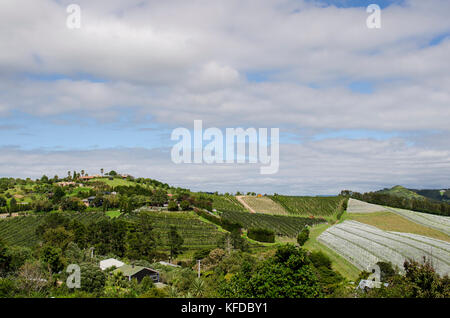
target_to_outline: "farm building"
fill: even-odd
[[[126,264],[115,270],[114,269],[114,273],[120,272],[121,273],[125,276],[131,281],[134,277],[139,282],[141,282],[144,277],[150,277],[153,281],[154,283],[158,283],[160,280],[160,275],[158,271],[145,267],[141,266],[131,265]]]

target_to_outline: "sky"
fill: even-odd
[[[450,188],[450,19],[450,2],[445,0],[403,0],[399,1],[327,0],[198,0],[140,1],[100,0],[2,0],[0,6],[0,177],[37,178],[44,174],[66,176],[68,171],[84,170],[91,174],[99,173],[101,168],[154,179],[197,191],[280,193],[295,195],[334,195],[344,189],[371,191],[400,184],[412,188]],[[280,128],[280,164],[278,173],[261,176],[258,164],[175,164],[171,159],[171,133],[177,126],[192,130],[194,120],[203,120],[203,127],[232,128]],[[381,29],[368,29],[366,7],[373,2],[381,7]],[[81,28],[67,28],[67,6],[77,3],[81,9]]]

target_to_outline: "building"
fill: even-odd
[[[100,267],[102,271],[113,267],[117,268],[112,272],[115,273],[121,272],[125,276],[131,281],[134,277],[140,283],[144,277],[150,277],[154,283],[160,283],[160,273],[157,271],[146,267],[134,265],[129,265],[122,262],[118,260],[113,258],[109,258],[100,262]]]
[[[126,264],[116,259],[112,258],[109,259],[108,259],[100,261],[100,266],[101,270],[105,270],[114,266],[117,268],[121,267],[122,266]]]
[[[160,280],[160,273],[157,271],[150,268],[144,267],[143,266],[131,265],[126,264],[118,268],[112,272],[116,273],[120,272],[121,273],[129,279],[127,280],[137,279],[138,282],[141,282],[144,277],[150,277],[153,281],[154,283],[158,283]]]

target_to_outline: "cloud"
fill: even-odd
[[[82,27],[78,31],[66,28],[67,7],[72,1],[49,1],[2,0],[0,23],[0,126],[6,126],[9,120],[22,114],[51,119],[48,130],[67,122],[83,125],[84,121],[96,121],[100,130],[104,122],[117,122],[123,127],[134,127],[137,121],[156,128],[152,133],[180,126],[191,128],[194,119],[202,119],[205,127],[279,127],[282,134],[292,133],[294,145],[282,145],[285,163],[276,177],[254,175],[258,167],[173,167],[162,149],[156,153],[141,149],[105,149],[100,142],[98,150],[65,152],[25,151],[18,149],[2,149],[0,173],[36,177],[44,171],[65,174],[69,166],[87,170],[112,167],[139,175],[143,174],[186,186],[234,190],[237,184],[268,193],[272,188],[289,193],[325,193],[336,192],[347,185],[366,189],[388,184],[389,180],[417,187],[443,184],[442,177],[448,170],[448,142],[450,110],[450,62],[450,37],[449,2],[444,0],[410,0],[382,9],[382,29],[374,30],[367,29],[365,8],[326,6],[313,1],[273,0],[175,1],[77,1],[82,10]],[[362,138],[314,140],[314,133],[342,130],[370,130],[400,137],[376,141]],[[248,74],[266,74],[260,82],[248,80]],[[370,93],[355,89],[354,83],[367,83]]]
[[[170,159],[170,149],[165,148],[155,149],[130,148],[104,149],[81,151],[50,151],[34,150],[26,151],[15,148],[2,148],[0,160],[0,176],[31,177],[38,178],[43,174],[65,176],[69,170],[84,170],[91,174],[97,173],[103,167],[105,171],[114,170],[138,176],[154,178],[170,184],[195,190],[228,192],[243,191],[252,191],[266,193],[305,194],[336,194],[345,188],[362,191],[374,190],[399,184],[414,188],[439,188],[448,187],[448,176],[450,172],[450,153],[449,149],[433,150],[425,147],[409,146],[401,140],[393,138],[386,141],[364,140],[328,139],[317,142],[309,142],[299,145],[282,145],[280,151],[280,168],[278,173],[273,175],[259,175],[259,164],[229,164],[219,165],[197,164],[174,164]]]

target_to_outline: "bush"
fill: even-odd
[[[305,226],[298,235],[297,237],[297,241],[300,246],[303,246],[309,238],[309,227],[307,226]]]
[[[274,243],[275,241],[275,234],[272,230],[264,229],[250,228],[247,233],[247,236],[252,239],[261,242]]]
[[[172,200],[172,202],[171,200],[168,204],[168,210],[171,211],[177,211],[179,210],[177,202]]]
[[[181,200],[180,207],[182,211],[185,211],[190,210],[191,208],[189,201],[185,200],[183,200],[182,202]]]

